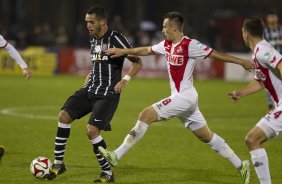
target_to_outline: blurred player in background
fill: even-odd
[[[90,39],[91,49],[90,53],[91,57],[92,67],[91,71],[86,80],[85,86],[77,91],[67,99],[59,114],[57,134],[55,140],[55,159],[48,179],[54,179],[58,174],[62,174],[66,169],[64,162],[64,157],[67,140],[70,134],[71,123],[76,119],[79,119],[90,113],[91,113],[87,126],[86,132],[91,144],[93,145],[93,150],[96,157],[102,170],[99,178],[94,181],[103,183],[114,182],[114,175],[108,162],[102,157],[98,151],[98,147],[101,146],[106,149],[106,144],[101,135],[100,136],[101,130],[107,131],[111,130],[110,122],[115,112],[119,102],[120,96],[120,92],[125,88],[129,81],[142,67],[141,58],[134,56],[126,56],[133,63],[127,74],[122,79],[122,70],[125,57],[110,58],[104,51],[110,48],[130,48],[131,46],[123,35],[116,31],[108,29],[107,22],[107,15],[103,7],[91,7],[87,12],[85,18],[86,24],[91,37]]]
[[[8,53],[16,62],[21,68],[23,73],[23,74],[27,80],[30,78],[31,78],[31,72],[19,53],[18,52],[11,44],[4,39],[2,35],[0,35],[0,48],[4,48]],[[4,146],[2,145],[0,145],[0,161],[4,153]]]
[[[241,160],[221,137],[211,131],[208,126],[205,119],[199,109],[198,104],[198,95],[196,90],[193,85],[193,73],[196,62],[195,58],[205,58],[209,57],[218,60],[242,65],[246,69],[251,69],[252,65],[249,61],[238,58],[222,53],[216,51],[210,48],[196,40],[187,37],[183,35],[184,20],[182,15],[178,12],[169,12],[164,16],[163,27],[162,31],[167,39],[153,46],[128,49],[111,49],[105,52],[115,57],[118,57],[129,54],[136,55],[142,55],[144,56],[158,54],[165,55],[167,62],[168,71],[170,82],[171,92],[171,96],[163,99],[149,106],[142,111],[135,126],[126,137],[121,145],[113,152],[107,150],[99,146],[99,151],[114,167],[117,163],[126,152],[143,137],[147,130],[149,125],[158,121],[170,119],[174,117],[178,118],[186,128],[191,130],[202,142],[206,143],[222,157],[228,159],[239,172],[241,175],[245,184],[249,183],[250,176],[249,161],[241,161]]]
[[[264,142],[282,133],[282,85],[281,81],[282,71],[282,57],[280,53],[272,47],[270,43],[263,39],[264,23],[259,17],[251,17],[246,19],[245,19],[242,30],[245,43],[253,52],[253,57],[255,69],[255,73],[254,80],[246,87],[240,90],[233,91],[229,93],[230,97],[235,101],[237,101],[244,96],[255,93],[265,88],[269,91],[276,104],[275,108],[272,112],[265,115],[247,135],[245,140],[250,152],[253,164],[258,177],[261,184],[271,184],[271,180],[268,161],[268,157],[266,151],[262,145]]]
[[[278,14],[276,10],[272,10],[268,12],[266,18],[266,26],[264,30],[264,36],[265,40],[269,42],[281,55],[282,51],[282,25],[279,25],[279,19]],[[274,109],[275,107],[275,103],[271,96],[271,94],[266,89],[266,94],[268,105],[268,107],[270,111]]]

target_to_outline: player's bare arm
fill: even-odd
[[[132,66],[130,68],[128,72],[123,78],[123,79],[116,84],[115,89],[114,87],[115,92],[120,93],[127,85],[130,79],[136,75],[142,67],[142,62],[141,58],[136,56],[129,55],[128,54],[127,59],[132,62]]]
[[[144,56],[156,54],[151,50],[151,47],[138,47],[136,48],[123,49],[119,48],[112,48],[105,51],[107,54],[111,55],[112,58],[124,56],[131,55],[140,56]]]
[[[232,63],[241,65],[246,70],[252,70],[254,68],[252,63],[250,61],[235,57],[224,53],[220,52],[214,50],[211,54],[210,57],[211,58],[223,61],[224,62]]]
[[[262,82],[256,81],[258,80],[253,80],[253,81],[249,83],[246,87],[240,90],[235,90],[231,92],[228,93],[228,94],[233,101],[235,102],[239,100],[240,100],[241,97],[249,95],[257,92],[265,88]]]

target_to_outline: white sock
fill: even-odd
[[[267,154],[264,148],[261,148],[251,151],[250,152],[252,160],[255,170],[260,182],[260,184],[271,184],[271,181],[269,167]]]
[[[235,168],[239,169],[242,165],[242,161],[240,159],[222,138],[214,133],[212,140],[207,144],[210,145],[213,150],[214,150],[220,155],[224,158],[228,160],[233,164]]]
[[[138,120],[135,126],[131,131],[125,138],[123,143],[114,151],[116,155],[118,161],[119,160],[120,160],[123,155],[135,144],[142,138],[147,130],[148,126],[149,125],[143,122]]]
[[[96,144],[102,141],[103,139],[101,135],[99,135],[99,136],[91,140],[90,139],[91,144]]]

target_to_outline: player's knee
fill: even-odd
[[[245,142],[248,147],[251,148],[255,147],[258,143],[259,144],[257,140],[256,141],[255,137],[250,134],[247,134],[245,138]]]
[[[139,120],[145,123],[149,124],[154,122],[157,121],[157,114],[154,109],[150,106],[151,107],[148,107],[141,111],[139,115]]]
[[[86,133],[89,139],[91,140],[95,138],[100,135],[100,130],[96,127],[88,124],[86,128]]]
[[[71,119],[70,115],[67,113],[69,112],[67,112],[63,110],[61,111],[60,112],[58,116],[59,122],[67,124],[70,124],[72,120]]]

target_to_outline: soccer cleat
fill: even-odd
[[[107,173],[103,172],[99,175],[101,176],[97,179],[93,181],[95,182],[102,183],[107,183],[114,182],[114,174],[112,173],[111,175]]]
[[[116,154],[113,152],[107,150],[100,146],[99,145],[98,149],[101,154],[106,160],[110,165],[114,167],[117,166],[118,162],[117,157],[116,159]]]
[[[4,150],[4,146],[2,145],[0,145],[0,161],[2,157],[3,156],[5,151]]]
[[[48,180],[52,180],[58,176],[56,175],[59,175],[66,171],[66,168],[64,163],[60,164],[53,164],[51,170],[50,169],[50,174],[49,174],[46,176]]]
[[[243,180],[243,183],[246,184],[250,184],[250,162],[248,160],[244,160],[243,162],[242,160],[242,165],[241,169],[238,170]]]

